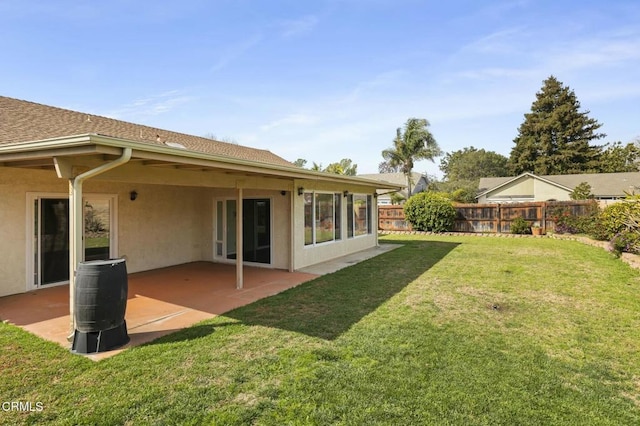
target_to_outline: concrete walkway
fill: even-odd
[[[302,272],[318,275],[323,275],[328,274],[360,262],[387,252],[401,246],[400,244],[379,244],[379,246],[354,253],[335,259],[298,270]]]

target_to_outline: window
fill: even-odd
[[[310,245],[328,242],[341,239],[341,211],[341,203],[340,194],[334,193],[304,193],[304,216],[305,238],[305,245]]]
[[[363,194],[350,194],[347,198],[347,234],[349,238],[370,234],[372,233],[372,196]]]
[[[305,238],[305,245],[311,245],[314,243],[313,226],[313,193],[304,193],[304,216]]]
[[[341,194],[336,193],[334,196],[335,215],[335,219],[334,230],[335,230],[334,237],[335,240],[341,240],[341,203],[342,197],[341,199]]]

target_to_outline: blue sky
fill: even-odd
[[[324,164],[351,157],[361,173],[376,173],[382,150],[390,146],[397,130],[409,117],[427,118],[441,148],[447,153],[471,145],[509,155],[518,128],[546,77],[553,75],[574,90],[584,110],[603,124],[604,142],[630,142],[640,137],[640,2],[634,0],[479,1],[347,0],[286,1],[272,0],[90,1],[66,0],[0,0],[0,94],[2,95],[197,135],[214,135],[222,139],[269,150],[291,161],[302,158]],[[419,162],[414,170],[438,175],[439,158],[435,163]]]

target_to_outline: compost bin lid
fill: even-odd
[[[112,266],[126,261],[125,260],[124,258],[119,258],[117,259],[97,260],[82,262],[79,263],[82,265],[93,265],[97,266],[108,265],[112,265]]]

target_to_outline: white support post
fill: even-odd
[[[236,192],[236,286],[238,290],[243,288],[243,211],[243,190],[241,185],[238,185]]]
[[[294,180],[294,185],[290,193],[290,230],[289,253],[289,272],[294,272],[295,268],[294,257],[294,253],[296,248],[295,241],[296,220],[295,211],[296,211],[295,206],[297,194],[297,188]]]

